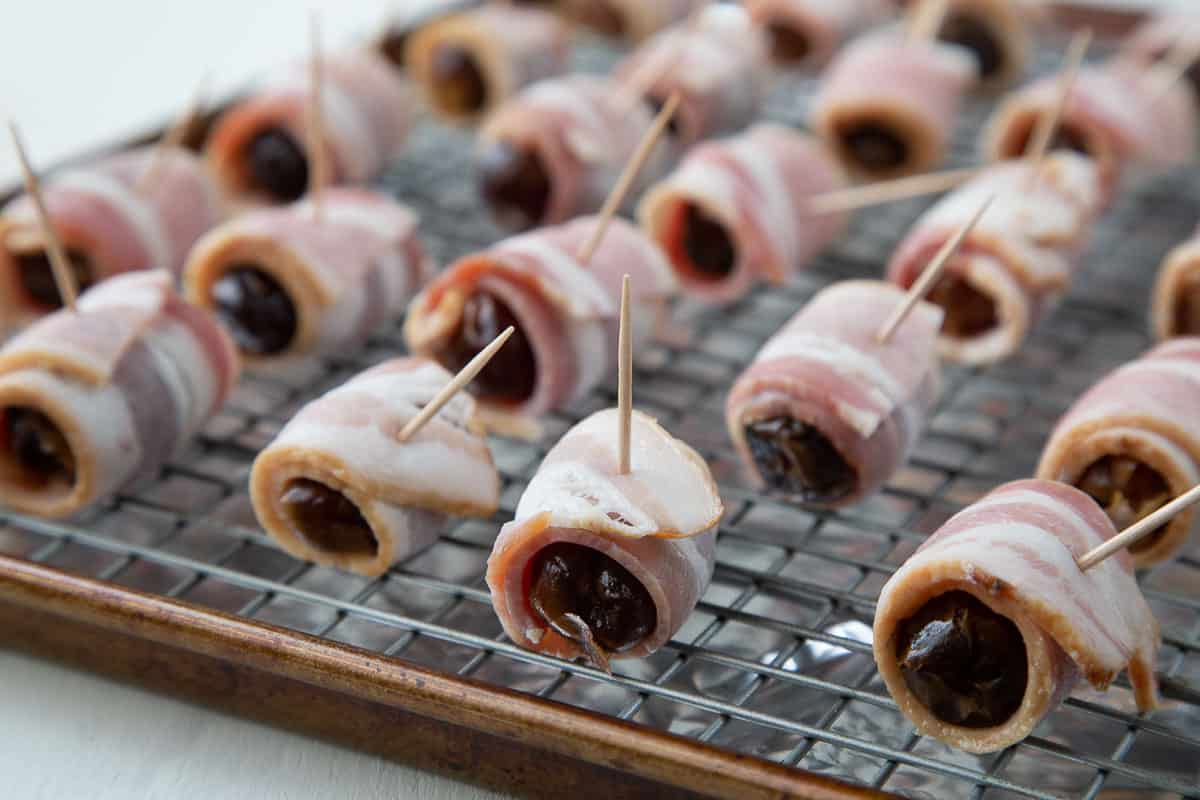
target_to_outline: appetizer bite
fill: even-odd
[[[495,4],[434,21],[412,34],[407,41],[405,62],[413,79],[423,90],[428,104],[439,114],[456,121],[474,121],[527,85],[566,72],[569,51],[569,29],[559,16],[539,9]]]
[[[1032,36],[1029,27],[1031,11],[1015,0],[950,0],[946,13],[937,30],[937,39],[959,46],[969,51],[976,63],[979,77],[979,87],[985,91],[996,91],[1014,84],[1024,75],[1030,54]]]
[[[1005,484],[949,520],[895,572],[881,592],[874,623],[874,652],[878,668],[893,698],[918,731],[972,753],[989,753],[1021,741],[1069,695],[1081,677],[1098,690],[1108,687],[1120,672],[1127,669],[1140,711],[1157,708],[1156,659],[1160,641],[1158,625],[1135,580],[1132,561],[1123,551],[1085,571],[1075,561],[1117,534],[1111,522],[1085,493],[1051,481],[1029,480]]]
[[[865,179],[878,180],[926,172],[943,162],[966,89],[978,78],[973,56],[959,47],[889,29],[860,36],[841,49],[826,70],[812,105],[812,125],[850,172]]]
[[[1174,248],[1167,256],[1160,269],[1154,290],[1151,314],[1154,335],[1161,340],[1179,336],[1200,336],[1200,229],[1189,238]]]
[[[301,357],[333,353],[362,344],[379,325],[399,314],[432,273],[432,266],[417,237],[417,217],[407,208],[385,195],[367,189],[335,188],[321,192],[319,211],[311,199],[285,207],[252,209],[210,232],[194,248],[184,273],[185,292],[191,301],[214,312],[229,330],[248,364],[257,367],[285,365]]]
[[[479,193],[499,223],[512,229],[524,229],[566,221],[575,215],[598,210],[654,119],[650,108],[632,99],[628,88],[613,78],[573,75],[532,84],[499,108],[482,127],[476,161]],[[633,190],[634,195],[665,173],[672,150],[660,142]]]
[[[312,183],[307,117],[312,87],[305,64],[296,64],[265,82],[264,86],[225,111],[215,123],[206,146],[207,159],[226,197],[239,204],[284,204],[300,199]],[[320,113],[326,124],[322,140],[331,169],[326,177],[331,184],[364,184],[381,173],[398,154],[406,141],[413,101],[404,83],[399,80],[384,60],[374,52],[354,50],[321,57],[319,67],[325,79],[320,89]]]
[[[153,477],[206,423],[226,399],[240,372],[235,346],[209,314],[184,302],[173,289],[174,277],[164,269],[123,274],[104,281],[81,295],[74,309],[64,309],[42,318],[0,349],[0,505],[41,517],[62,518],[80,511],[143,478]]]
[[[906,300],[903,290],[882,282],[860,280],[837,283],[821,291],[775,334],[736,381],[726,403],[727,428],[738,454],[757,484],[766,491],[800,503],[821,507],[843,507],[876,492],[904,464],[940,393],[940,372],[935,343],[944,312],[926,301],[918,303],[884,343],[879,340],[880,322],[888,317]]]
[[[682,21],[700,8],[709,4],[712,0],[655,0],[651,3],[644,0],[560,0],[557,4],[562,11],[577,22],[590,28],[600,34],[633,42],[638,42],[671,25]]]
[[[1176,8],[1158,12],[1140,25],[1123,42],[1118,56],[1127,59],[1147,69],[1169,57],[1173,51],[1191,54],[1200,53],[1200,12]],[[1198,97],[1200,97],[1200,60],[1193,56],[1183,75]]]
[[[1160,174],[1194,159],[1196,148],[1196,101],[1187,82],[1176,81],[1164,87],[1153,72],[1120,60],[1081,68],[1063,111],[1051,148],[1076,151],[1093,159],[1099,168],[1106,201],[1112,197],[1123,175],[1137,169],[1146,174]],[[1039,118],[1052,109],[1057,101],[1058,75],[1048,75],[1010,94],[993,113],[984,131],[982,144],[985,156],[993,160],[1015,159],[1025,153]]]
[[[1197,399],[1200,395],[1200,338],[1179,338],[1162,344],[1106,376],[1084,393],[1059,421],[1044,449],[1036,475],[1076,486],[1095,499],[1118,527],[1124,527],[1145,517],[1200,482],[1200,417],[1197,413]],[[1189,508],[1129,549],[1139,568],[1168,560],[1185,546],[1195,526],[1197,509]]]
[[[250,495],[260,524],[284,550],[299,558],[374,577],[435,541],[450,515],[489,516],[497,509],[500,482],[488,445],[475,418],[475,400],[459,392],[416,432],[405,435],[411,423],[454,378],[437,363],[421,358],[397,358],[371,368],[305,405],[255,460],[250,480]]]
[[[641,657],[657,651],[682,626],[709,584],[715,559],[717,526],[724,510],[710,471],[701,456],[642,412],[632,411],[628,471],[620,472],[618,451],[620,416],[618,408],[599,411],[576,425],[549,452],[520,499],[514,520],[503,526],[488,560],[487,577],[493,604],[508,636],[521,647],[568,659],[584,656],[605,669],[609,659]]]
[[[667,255],[684,292],[708,302],[727,302],[740,299],[760,281],[782,284],[841,235],[845,228],[846,214],[812,214],[807,203],[811,197],[845,187],[848,181],[840,166],[814,138],[779,125],[762,122],[737,137],[697,145],[674,172],[647,192],[638,209],[643,230]]]
[[[998,197],[967,238],[927,298],[945,311],[937,347],[944,358],[967,364],[994,363],[1016,353],[1037,321],[1047,313],[1066,290],[1105,198],[1095,163],[1077,154],[1059,150],[1037,164],[1025,159],[993,165],[931,207],[916,223],[896,249],[887,269],[887,279],[906,289],[918,279],[930,259],[974,211],[983,197],[994,194]]]
[[[698,11],[695,17],[662,32],[643,44],[616,67],[615,74],[631,92],[639,93],[654,110],[661,109],[671,95],[678,93],[681,98],[680,107],[668,129],[674,149],[680,152],[704,139],[741,130],[759,116],[771,76],[764,37],[742,8],[726,4],[715,4]]]
[[[754,22],[766,35],[772,60],[782,66],[817,67],[827,62],[842,44],[852,36],[876,23],[888,18],[893,11],[889,0],[747,0],[744,4]]]
[[[101,159],[91,164],[65,169],[42,182],[42,192],[52,227],[64,245],[77,285],[85,289],[111,276],[132,270],[165,269],[178,274],[193,243],[223,217],[219,194],[200,159],[179,146],[150,146]],[[0,215],[0,319],[6,329],[19,327],[62,306],[52,272],[45,233],[40,225],[30,196],[23,194],[12,200]]]
[[[434,359],[453,371],[461,367],[472,355],[510,324],[517,328],[512,340],[470,387],[487,408],[531,418],[565,406],[587,393],[614,372],[620,285],[623,273],[632,275],[636,350],[644,346],[667,313],[667,303],[678,292],[671,268],[658,248],[634,226],[615,218],[587,265],[580,260],[580,253],[602,220],[598,217],[585,217],[566,224],[511,237],[480,253],[464,257],[440,274],[411,304],[403,333],[411,351]]]

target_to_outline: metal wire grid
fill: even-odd
[[[917,797],[1035,797],[1200,796],[1200,547],[1140,578],[1163,629],[1164,709],[1139,718],[1127,681],[1102,694],[1082,688],[1024,742],[994,756],[971,756],[914,734],[879,680],[870,651],[870,625],[877,593],[892,571],[944,520],[1000,482],[1028,475],[1053,422],[1085,386],[1147,346],[1143,309],[1154,270],[1164,250],[1187,233],[1200,215],[1200,195],[1177,176],[1126,197],[1104,222],[1071,296],[1012,362],[986,370],[948,369],[945,396],[912,460],[878,497],[840,513],[814,513],[759,496],[745,486],[725,437],[721,414],[726,389],[760,344],[819,288],[835,278],[879,275],[887,255],[925,203],[905,202],[859,215],[848,238],[787,287],[764,289],[723,312],[680,308],[694,335],[687,346],[655,345],[638,366],[635,402],[699,449],[713,466],[730,511],[721,529],[715,578],[693,616],[670,644],[646,660],[616,662],[614,675],[521,650],[502,636],[482,576],[492,540],[551,443],[575,421],[616,401],[611,383],[548,422],[545,440],[534,443],[494,439],[495,458],[505,478],[501,510],[492,521],[460,521],[434,545],[374,581],[299,562],[274,547],[252,520],[245,483],[252,459],[302,403],[374,363],[403,351],[398,322],[381,331],[360,353],[314,362],[286,379],[249,375],[193,447],[153,481],[64,525],[0,513],[0,552],[362,647],[380,653],[628,720],[766,759]],[[499,237],[476,202],[468,175],[469,135],[426,121],[417,132],[411,153],[384,182],[423,212],[426,244],[442,264]],[[783,86],[771,100],[769,117],[796,122],[812,85],[800,80]],[[971,107],[955,148],[955,162],[969,163],[985,105]],[[604,65],[612,54],[593,48],[580,57],[586,66]]]

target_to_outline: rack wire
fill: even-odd
[[[1140,717],[1124,679],[1105,694],[1082,688],[1023,742],[996,755],[971,756],[916,734],[887,694],[870,656],[871,621],[878,592],[893,570],[950,515],[1003,481],[1029,475],[1051,426],[1083,388],[1149,345],[1144,310],[1155,268],[1166,249],[1189,233],[1200,214],[1200,194],[1184,176],[1170,176],[1126,193],[1101,225],[1068,298],[1013,360],[986,370],[949,367],[944,397],[912,459],[879,496],[841,512],[812,512],[760,496],[744,483],[721,422],[725,391],[762,342],[820,287],[843,277],[880,275],[888,254],[928,201],[898,203],[859,214],[848,237],[787,286],[763,289],[723,311],[680,307],[693,335],[687,346],[656,344],[637,367],[635,403],[698,448],[712,464],[729,511],[721,527],[715,577],[694,614],[668,645],[648,659],[615,662],[614,674],[524,651],[506,639],[492,610],[483,576],[490,545],[551,443],[575,421],[615,402],[615,384],[607,384],[564,413],[550,415],[542,441],[492,440],[504,481],[501,509],[492,520],[458,522],[435,544],[374,581],[297,561],[275,548],[254,522],[245,489],[250,462],[303,403],[375,362],[404,352],[399,321],[390,324],[357,353],[316,361],[285,378],[249,374],[195,444],[155,479],[65,524],[0,514],[0,553],[362,647],[370,651],[590,710],[783,764],[914,797],[1200,797],[1200,546],[1139,577],[1165,635],[1159,666],[1165,701],[1162,710]],[[382,183],[422,212],[425,244],[442,265],[501,237],[475,199],[469,164],[472,135],[424,119],[408,153]],[[767,117],[799,125],[814,84],[798,78],[784,80],[770,100]],[[956,139],[953,162],[970,164],[988,103],[974,100]],[[580,68],[602,70],[615,54],[595,43],[578,54]],[[1040,68],[1052,68],[1054,57],[1047,51]]]

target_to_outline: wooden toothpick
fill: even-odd
[[[995,199],[997,195],[991,194],[980,206],[968,221],[946,242],[910,289],[903,302],[881,328],[876,337],[878,344],[886,344],[890,339],[903,321],[915,307],[928,293],[944,271],[950,260],[970,232]]]
[[[618,448],[618,474],[629,474],[631,467],[630,447],[632,416],[632,333],[630,327],[630,276],[626,273],[622,282],[618,351],[619,378],[618,389],[619,435]]]
[[[78,292],[74,273],[66,256],[65,250],[54,228],[42,196],[40,182],[32,168],[15,122],[10,121],[9,126],[11,138],[17,154],[24,181],[25,189],[35,208],[46,244],[53,276],[64,305],[72,311],[76,311],[76,303]]]
[[[1117,552],[1131,546],[1144,537],[1156,530],[1186,508],[1200,501],[1200,484],[1161,508],[1135,523],[1101,545],[1088,552],[1078,559],[1077,563],[1081,571],[1086,571],[1098,564]]]
[[[182,145],[193,125],[203,112],[206,102],[208,76],[205,76],[197,87],[185,112],[175,120],[173,124],[158,141],[147,165],[137,180],[136,188],[144,194],[152,190],[157,183],[169,153],[174,149]]]
[[[926,41],[935,38],[947,13],[949,5],[949,0],[921,0],[913,11],[908,32],[909,41]]]
[[[321,52],[320,29],[319,20],[315,12],[310,16],[310,42],[309,87],[306,118],[309,162],[309,193],[315,218],[320,222],[323,212],[322,195],[323,189],[328,181],[329,167],[326,148],[322,102],[323,70]]]
[[[1035,184],[1040,176],[1041,168],[1064,111],[1084,57],[1092,39],[1092,33],[1089,28],[1077,33],[1072,39],[1060,73],[1053,105],[1039,117],[1025,156],[1031,168],[1029,182],[1031,186]]]
[[[618,181],[609,195],[599,215],[599,221],[589,238],[579,252],[578,261],[585,266],[590,262],[601,242],[614,216],[630,190],[638,174],[651,154],[654,148],[680,103],[680,93],[674,92],[659,113],[620,176]]]
[[[632,112],[635,106],[641,102],[645,94],[664,76],[674,71],[687,49],[689,36],[697,30],[706,5],[700,4],[678,27],[679,34],[676,38],[670,51],[666,56],[657,60],[648,60],[642,63],[624,83],[628,93],[628,106],[625,110],[626,114]]]
[[[414,417],[402,428],[397,437],[400,442],[405,442],[421,429],[457,394],[469,384],[490,361],[515,331],[515,326],[510,326],[481,351]]]
[[[808,201],[808,211],[812,214],[825,214],[841,212],[944,191],[957,187],[977,175],[983,167],[968,167],[907,177],[837,190],[811,196]]]

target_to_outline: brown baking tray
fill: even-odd
[[[889,252],[926,203],[906,202],[858,215],[849,236],[787,287],[764,290],[721,312],[680,307],[692,341],[652,347],[636,374],[637,404],[697,446],[712,463],[728,506],[713,584],[687,625],[665,649],[647,659],[617,663],[614,675],[520,650],[504,637],[489,604],[482,572],[491,542],[553,439],[582,416],[616,400],[612,384],[550,419],[541,442],[493,441],[504,484],[501,512],[491,521],[461,521],[428,550],[373,581],[293,560],[272,546],[249,515],[245,481],[252,457],[305,401],[363,368],[403,350],[398,319],[382,329],[362,351],[312,363],[286,378],[250,374],[195,444],[157,478],[61,525],[0,512],[0,642],[204,704],[311,733],[463,779],[528,795],[797,797],[1167,797],[1196,796],[1200,769],[1200,547],[1139,578],[1164,630],[1164,710],[1139,717],[1123,679],[1107,695],[1081,690],[1024,742],[994,756],[970,756],[915,734],[891,701],[875,671],[868,641],[874,601],[887,576],[948,516],[1002,481],[1027,475],[1054,420],[1089,382],[1148,346],[1144,310],[1157,261],[1200,219],[1200,196],[1193,174],[1178,174],[1135,186],[1104,221],[1071,295],[1013,361],[988,370],[948,369],[944,399],[912,461],[877,498],[839,513],[813,513],[760,497],[744,486],[724,435],[720,412],[728,384],[764,339],[817,290],[836,278],[879,275]],[[476,203],[470,181],[471,133],[422,120],[407,154],[380,182],[422,212],[425,243],[441,264],[500,237]],[[770,100],[767,117],[800,124],[814,82],[786,77]],[[988,105],[978,100],[965,113],[952,160],[968,164]],[[580,69],[603,70],[618,54],[590,40],[577,49]],[[1037,67],[1051,69],[1057,56],[1047,49]]]

